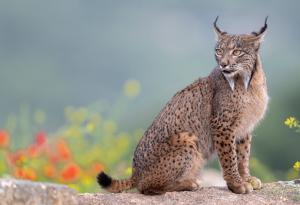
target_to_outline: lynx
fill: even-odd
[[[111,192],[119,192],[136,187],[142,194],[160,194],[171,191],[195,190],[199,187],[198,176],[199,170],[203,167],[206,160],[216,152],[222,168],[223,177],[232,192],[240,194],[248,193],[255,189],[261,189],[261,180],[249,174],[249,162],[252,131],[264,115],[267,108],[268,98],[266,81],[259,53],[259,49],[267,28],[267,17],[263,27],[257,32],[249,34],[233,35],[223,31],[217,26],[218,16],[214,22],[214,28],[217,38],[215,50],[215,56],[218,66],[212,71],[208,77],[200,78],[176,94],[161,111],[144,134],[136,148],[134,155],[132,169],[132,175],[130,179],[119,180],[113,179],[102,171],[97,178],[99,184],[105,189]]]

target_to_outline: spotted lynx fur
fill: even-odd
[[[98,176],[98,182],[102,187],[111,192],[119,192],[136,187],[142,194],[159,194],[170,191],[196,190],[199,186],[197,176],[205,161],[213,154],[217,153],[228,188],[235,193],[248,193],[255,189],[261,189],[261,183],[259,179],[250,175],[249,168],[250,147],[253,129],[263,117],[267,108],[268,98],[266,81],[259,54],[259,48],[267,27],[267,17],[264,25],[259,32],[254,32],[250,34],[232,35],[220,30],[216,25],[217,17],[213,25],[217,36],[215,55],[218,66],[212,71],[208,77],[201,78],[177,93],[160,112],[150,127],[146,130],[135,151],[133,161],[132,178],[123,180],[116,180],[101,172]]]

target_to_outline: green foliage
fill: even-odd
[[[300,168],[300,161],[296,161],[293,166],[293,171],[292,169],[288,171],[287,176],[290,180],[291,179],[299,178],[300,174],[299,176]],[[296,129],[296,132],[300,132],[300,125],[298,120],[294,117],[288,117],[284,122],[284,124],[290,128]]]

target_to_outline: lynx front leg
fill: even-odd
[[[252,192],[252,187],[249,183],[244,181],[240,175],[238,169],[237,157],[236,150],[235,138],[234,136],[230,134],[230,129],[225,128],[221,128],[220,131],[215,132],[214,137],[214,143],[217,150],[217,152],[223,171],[223,175],[228,187],[232,192],[240,194]]]
[[[238,169],[240,174],[244,181],[248,182],[252,185],[253,189],[260,189],[262,186],[260,179],[257,178],[250,175],[249,168],[250,151],[251,145],[251,140],[252,136],[249,134],[247,134],[246,137],[236,141],[236,147],[238,163]]]

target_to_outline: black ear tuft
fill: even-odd
[[[112,183],[112,178],[103,172],[99,173],[97,177],[97,181],[102,188],[106,188],[110,186]]]
[[[217,35],[219,39],[222,35],[227,34],[227,32],[222,31],[217,25],[217,23],[219,16],[217,16],[213,24],[215,32]]]
[[[264,26],[259,30],[261,31],[256,32],[252,32],[253,35],[258,36],[264,33],[266,30],[268,26],[267,24],[268,16],[265,18]]]

